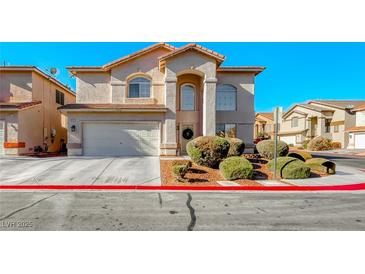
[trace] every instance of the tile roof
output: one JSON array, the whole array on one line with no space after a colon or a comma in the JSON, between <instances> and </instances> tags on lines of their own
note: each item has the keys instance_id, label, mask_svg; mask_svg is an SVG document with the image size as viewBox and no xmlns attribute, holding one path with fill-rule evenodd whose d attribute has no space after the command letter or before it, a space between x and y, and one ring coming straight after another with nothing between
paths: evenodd
<instances>
[{"instance_id":1,"label":"tile roof","mask_svg":"<svg viewBox=\"0 0 365 274\"><path fill-rule=\"evenodd\" d=\"M134 110L141 111L145 110L158 111L166 111L167 109L165 105L157 104L68 104L57 108L60 110L122 110L120 111L127 110Z\"/></svg>"},{"instance_id":2,"label":"tile roof","mask_svg":"<svg viewBox=\"0 0 365 274\"><path fill-rule=\"evenodd\" d=\"M260 66L222 66L218 68L217 67L217 72L255 72L255 76L256 75L260 73L266 69L266 67Z\"/></svg>"},{"instance_id":3,"label":"tile roof","mask_svg":"<svg viewBox=\"0 0 365 274\"><path fill-rule=\"evenodd\" d=\"M209 49L195 43L191 43L176 49L175 50L160 57L160 61L165 60L172 57L190 50L195 50L200 52L206 55L210 56L214 58L220 63L221 63L225 60L225 56Z\"/></svg>"},{"instance_id":4,"label":"tile roof","mask_svg":"<svg viewBox=\"0 0 365 274\"><path fill-rule=\"evenodd\" d=\"M274 120L274 116L273 112L260 112L256 113L256 116L259 115L263 116L268 119L273 120Z\"/></svg>"},{"instance_id":5,"label":"tile roof","mask_svg":"<svg viewBox=\"0 0 365 274\"><path fill-rule=\"evenodd\" d=\"M365 126L357 126L349 128L345 131L352 132L357 132L362 131L360 132L364 131L365 133Z\"/></svg>"},{"instance_id":6,"label":"tile roof","mask_svg":"<svg viewBox=\"0 0 365 274\"><path fill-rule=\"evenodd\" d=\"M358 105L355 109L354 107L353 111L360 111L365 110L365 103L360 105Z\"/></svg>"},{"instance_id":7,"label":"tile roof","mask_svg":"<svg viewBox=\"0 0 365 274\"><path fill-rule=\"evenodd\" d=\"M363 104L365 104L365 100L312 100L308 102L308 104L315 103L321 104L325 106L341 108L342 109L344 109L349 106L354 106L355 108Z\"/></svg>"},{"instance_id":8,"label":"tile roof","mask_svg":"<svg viewBox=\"0 0 365 274\"><path fill-rule=\"evenodd\" d=\"M42 103L40 102L42 101L33 101L31 102L0 102L0 110L18 110L23 109L34 106Z\"/></svg>"}]
</instances>

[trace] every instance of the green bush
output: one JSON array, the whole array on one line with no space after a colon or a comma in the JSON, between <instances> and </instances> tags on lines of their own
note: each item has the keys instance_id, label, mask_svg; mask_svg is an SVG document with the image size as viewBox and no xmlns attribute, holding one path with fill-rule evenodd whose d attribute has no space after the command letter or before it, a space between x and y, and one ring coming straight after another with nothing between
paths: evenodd
<instances>
[{"instance_id":1,"label":"green bush","mask_svg":"<svg viewBox=\"0 0 365 274\"><path fill-rule=\"evenodd\" d=\"M311 141L309 140L304 140L302 143L302 145L303 149L307 149L308 143Z\"/></svg>"},{"instance_id":2,"label":"green bush","mask_svg":"<svg viewBox=\"0 0 365 274\"><path fill-rule=\"evenodd\" d=\"M293 157L298 159L302 161L305 161L312 158L312 155L310 153L302 151L297 151L293 152L289 152L287 156L289 157Z\"/></svg>"},{"instance_id":3,"label":"green bush","mask_svg":"<svg viewBox=\"0 0 365 274\"><path fill-rule=\"evenodd\" d=\"M173 165L172 168L172 170L174 174L179 181L183 180L184 177L187 172L188 168L187 165Z\"/></svg>"},{"instance_id":4,"label":"green bush","mask_svg":"<svg viewBox=\"0 0 365 274\"><path fill-rule=\"evenodd\" d=\"M181 159L183 160L173 160L172 162L172 166L179 165L186 165L189 169L192 165L192 162L189 160L185 160Z\"/></svg>"},{"instance_id":5,"label":"green bush","mask_svg":"<svg viewBox=\"0 0 365 274\"><path fill-rule=\"evenodd\" d=\"M218 167L220 162L227 157L230 145L228 141L224 138L216 136L200 136L188 142L187 147L187 153L191 158L193 162L197 164L214 168Z\"/></svg>"},{"instance_id":6,"label":"green bush","mask_svg":"<svg viewBox=\"0 0 365 274\"><path fill-rule=\"evenodd\" d=\"M307 148L312 151L318 151L331 150L332 148L332 141L329 139L321 136L317 136L319 137L316 137L309 142Z\"/></svg>"},{"instance_id":7,"label":"green bush","mask_svg":"<svg viewBox=\"0 0 365 274\"><path fill-rule=\"evenodd\" d=\"M264 141L260 141L256 146L257 149L260 155L264 158L269 159L273 159L274 157L274 140L262 140ZM288 146L285 142L281 141L278 141L277 151L277 155L278 157L285 156L287 155L289 151L289 147Z\"/></svg>"},{"instance_id":8,"label":"green bush","mask_svg":"<svg viewBox=\"0 0 365 274\"><path fill-rule=\"evenodd\" d=\"M277 176L278 174L281 178L288 179L301 179L308 178L310 175L310 168L304 164L304 162L296 158L292 157L281 157L277 158ZM274 160L272 160L268 162L267 166L272 172L274 169Z\"/></svg>"},{"instance_id":9,"label":"green bush","mask_svg":"<svg viewBox=\"0 0 365 274\"><path fill-rule=\"evenodd\" d=\"M230 146L227 157L236 156L241 156L243 153L245 149L245 144L241 139L235 138L227 138L225 139L229 142Z\"/></svg>"},{"instance_id":10,"label":"green bush","mask_svg":"<svg viewBox=\"0 0 365 274\"><path fill-rule=\"evenodd\" d=\"M311 168L311 170L319 172L321 172L329 174L335 174L336 172L336 164L333 162L323 158L314 158L306 160L305 165Z\"/></svg>"},{"instance_id":11,"label":"green bush","mask_svg":"<svg viewBox=\"0 0 365 274\"><path fill-rule=\"evenodd\" d=\"M227 158L219 164L219 169L224 178L228 180L243 179L247 179L252 178L253 172L253 167L251 163L246 159L242 157L236 156L231 157Z\"/></svg>"}]
</instances>

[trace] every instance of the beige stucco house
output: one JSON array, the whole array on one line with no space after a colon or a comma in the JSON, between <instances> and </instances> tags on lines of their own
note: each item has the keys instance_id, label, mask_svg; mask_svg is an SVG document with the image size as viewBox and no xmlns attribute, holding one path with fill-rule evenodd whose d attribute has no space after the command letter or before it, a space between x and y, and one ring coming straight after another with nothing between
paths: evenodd
<instances>
[{"instance_id":1,"label":"beige stucco house","mask_svg":"<svg viewBox=\"0 0 365 274\"><path fill-rule=\"evenodd\" d=\"M353 127L348 128L347 131L349 134L349 141L348 148L351 149L365 149L365 103L352 110L355 114L355 126Z\"/></svg>"},{"instance_id":2,"label":"beige stucco house","mask_svg":"<svg viewBox=\"0 0 365 274\"><path fill-rule=\"evenodd\" d=\"M313 100L306 103L296 104L289 109L283 116L279 133L280 139L295 146L300 146L304 140L308 140L317 136L323 136L328 138L335 142L339 142L342 148L346 148L349 143L349 135L347 131L350 128L355 126L356 119L355 112L352 110L365 103L365 100Z\"/></svg>"},{"instance_id":3,"label":"beige stucco house","mask_svg":"<svg viewBox=\"0 0 365 274\"><path fill-rule=\"evenodd\" d=\"M67 67L76 79L76 103L63 106L59 110L68 115L68 155L171 155L184 154L186 143L193 138L202 135L222 135L236 136L244 140L249 145L253 145L253 128L255 119L254 106L254 98L255 76L265 69L261 67L225 67L221 65L226 58L222 55L196 44L189 44L178 49L165 43L159 43L102 66L84 67Z\"/></svg>"},{"instance_id":4,"label":"beige stucco house","mask_svg":"<svg viewBox=\"0 0 365 274\"><path fill-rule=\"evenodd\" d=\"M0 155L16 155L32 153L38 145L44 149L46 143L50 152L59 152L61 139L67 140L67 134L66 117L59 112L57 108L64 104L69 104L75 102L75 95L70 89L54 78L46 74L37 68L32 66L4 66L0 68Z\"/></svg>"},{"instance_id":5,"label":"beige stucco house","mask_svg":"<svg viewBox=\"0 0 365 274\"><path fill-rule=\"evenodd\" d=\"M254 135L255 140L258 137L265 136L272 137L274 134L274 113L272 112L257 112L255 116Z\"/></svg>"}]
</instances>

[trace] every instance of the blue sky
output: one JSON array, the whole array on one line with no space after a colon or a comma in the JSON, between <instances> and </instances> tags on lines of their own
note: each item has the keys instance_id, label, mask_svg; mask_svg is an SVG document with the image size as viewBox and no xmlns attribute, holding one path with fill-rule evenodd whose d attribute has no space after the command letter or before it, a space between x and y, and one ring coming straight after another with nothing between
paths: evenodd
<instances>
[{"instance_id":1,"label":"blue sky","mask_svg":"<svg viewBox=\"0 0 365 274\"><path fill-rule=\"evenodd\" d=\"M255 111L271 111L274 106L282 106L286 109L294 103L312 99L365 99L365 43L225 43L221 42L209 43L202 42L201 45L216 51L226 56L226 60L223 65L264 66L268 68L256 78ZM71 78L65 67L75 65L101 65L148 46L154 43L86 43L0 43L0 64L15 65L35 65L44 70L55 67L60 71L56 78L75 89L75 79ZM187 43L173 43L174 46L181 46Z\"/></svg>"}]
</instances>

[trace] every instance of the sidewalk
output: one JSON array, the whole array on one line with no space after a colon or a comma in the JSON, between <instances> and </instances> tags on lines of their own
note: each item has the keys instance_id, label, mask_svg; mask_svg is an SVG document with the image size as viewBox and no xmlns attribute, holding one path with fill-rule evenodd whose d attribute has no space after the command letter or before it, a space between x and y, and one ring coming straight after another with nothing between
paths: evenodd
<instances>
[{"instance_id":1,"label":"sidewalk","mask_svg":"<svg viewBox=\"0 0 365 274\"><path fill-rule=\"evenodd\" d=\"M361 157L365 157L365 149L333 149L335 150L321 151L314 151L304 150L300 150L299 151L305 151L310 153L312 154L323 155L327 155L332 156L330 155L337 156L346 156ZM293 149L293 151L298 151L298 150L296 149Z\"/></svg>"}]
</instances>

